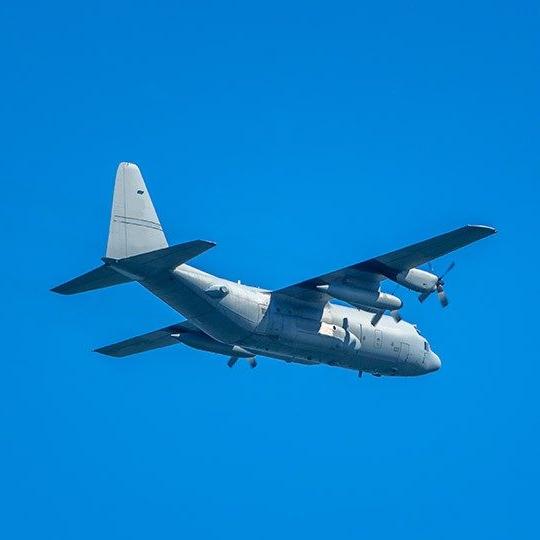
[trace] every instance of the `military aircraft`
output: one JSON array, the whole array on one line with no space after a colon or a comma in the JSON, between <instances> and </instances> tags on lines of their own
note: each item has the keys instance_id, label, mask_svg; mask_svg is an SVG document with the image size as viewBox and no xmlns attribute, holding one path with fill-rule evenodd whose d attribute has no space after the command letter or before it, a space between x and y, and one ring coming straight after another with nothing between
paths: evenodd
<instances>
[{"instance_id":1,"label":"military aircraft","mask_svg":"<svg viewBox=\"0 0 540 540\"><path fill-rule=\"evenodd\" d=\"M449 303L444 288L444 276L419 268L436 258L495 233L495 228L482 225L469 225L398 250L273 291L249 286L212 275L184 263L216 245L212 241L196 240L169 246L139 168L132 163L121 163L117 170L106 255L101 266L52 289L56 293L68 295L136 281L187 319L167 327L100 348L96 352L115 357L122 357L179 343L201 350L228 356L227 366L231 367L240 359L246 359L251 367L255 367L257 355L308 365L327 364L380 376L418 376L439 370L441 362L417 327L403 320L398 312L403 303L398 297L381 291L381 282L389 280L418 293L420 302L435 292L444 308Z\"/></svg>"}]
</instances>

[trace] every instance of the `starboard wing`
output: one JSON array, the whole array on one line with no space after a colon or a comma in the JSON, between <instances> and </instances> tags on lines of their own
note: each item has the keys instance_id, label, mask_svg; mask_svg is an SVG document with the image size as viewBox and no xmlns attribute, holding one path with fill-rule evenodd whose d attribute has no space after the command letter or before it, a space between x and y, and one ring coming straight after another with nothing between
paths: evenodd
<instances>
[{"instance_id":1,"label":"starboard wing","mask_svg":"<svg viewBox=\"0 0 540 540\"><path fill-rule=\"evenodd\" d=\"M274 293L290 296L302 300L314 302L327 302L330 297L325 293L318 290L316 286L347 280L351 280L359 287L369 290L378 290L381 281L388 278L393 279L399 273L417 267L495 233L496 229L483 225L467 225L458 229L359 263L336 270L275 291Z\"/></svg>"}]
</instances>

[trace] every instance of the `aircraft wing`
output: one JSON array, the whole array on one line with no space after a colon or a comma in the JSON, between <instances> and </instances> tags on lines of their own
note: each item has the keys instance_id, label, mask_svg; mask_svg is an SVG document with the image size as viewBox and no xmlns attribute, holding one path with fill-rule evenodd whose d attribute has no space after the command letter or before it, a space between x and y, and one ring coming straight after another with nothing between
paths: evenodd
<instances>
[{"instance_id":1,"label":"aircraft wing","mask_svg":"<svg viewBox=\"0 0 540 540\"><path fill-rule=\"evenodd\" d=\"M155 331L144 334L110 345L94 350L97 352L108 356L119 357L123 357L147 351L181 343L173 335L187 332L204 333L189 321L184 321Z\"/></svg>"},{"instance_id":2,"label":"aircraft wing","mask_svg":"<svg viewBox=\"0 0 540 540\"><path fill-rule=\"evenodd\" d=\"M458 229L359 263L274 291L275 293L289 296L303 300L326 302L330 297L325 293L317 290L317 286L339 281L348 280L355 282L357 286L369 290L378 290L381 281L387 278L393 279L399 273L422 265L428 262L495 233L495 229L491 227L482 225L467 225Z\"/></svg>"}]
</instances>

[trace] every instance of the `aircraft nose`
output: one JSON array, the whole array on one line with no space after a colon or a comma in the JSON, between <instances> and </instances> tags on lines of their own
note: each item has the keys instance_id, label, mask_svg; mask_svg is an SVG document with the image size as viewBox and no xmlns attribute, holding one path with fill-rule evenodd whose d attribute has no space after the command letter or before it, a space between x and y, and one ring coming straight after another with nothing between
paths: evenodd
<instances>
[{"instance_id":1,"label":"aircraft nose","mask_svg":"<svg viewBox=\"0 0 540 540\"><path fill-rule=\"evenodd\" d=\"M441 361L437 354L435 354L432 350L430 353L430 357L427 366L427 371L429 372L433 372L439 370L441 367Z\"/></svg>"}]
</instances>

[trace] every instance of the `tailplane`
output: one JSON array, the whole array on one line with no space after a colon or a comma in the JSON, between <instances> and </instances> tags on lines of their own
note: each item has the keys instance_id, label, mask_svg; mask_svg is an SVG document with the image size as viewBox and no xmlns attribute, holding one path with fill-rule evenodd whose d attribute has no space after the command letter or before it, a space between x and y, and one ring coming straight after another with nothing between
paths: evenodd
<instances>
[{"instance_id":1,"label":"tailplane","mask_svg":"<svg viewBox=\"0 0 540 540\"><path fill-rule=\"evenodd\" d=\"M136 165L129 163L120 163L116 176L106 256L102 259L105 264L50 290L62 294L74 294L134 281L140 281L158 272L169 270L213 247L216 243L200 240L187 242L169 247L141 173Z\"/></svg>"},{"instance_id":2,"label":"tailplane","mask_svg":"<svg viewBox=\"0 0 540 540\"><path fill-rule=\"evenodd\" d=\"M110 266L103 265L90 271L67 282L52 288L51 291L61 294L69 295L112 286L132 281L131 278L121 274L116 271Z\"/></svg>"}]
</instances>

